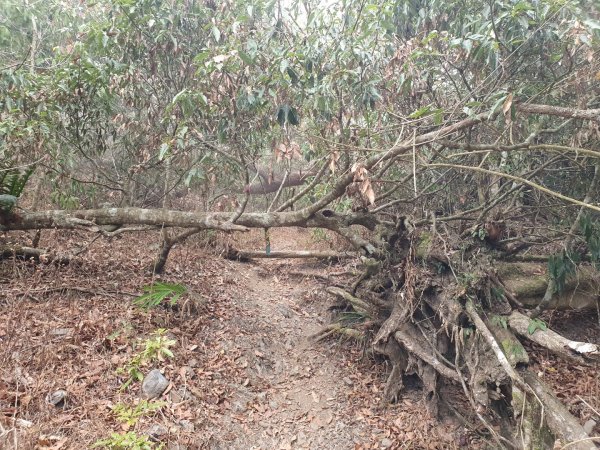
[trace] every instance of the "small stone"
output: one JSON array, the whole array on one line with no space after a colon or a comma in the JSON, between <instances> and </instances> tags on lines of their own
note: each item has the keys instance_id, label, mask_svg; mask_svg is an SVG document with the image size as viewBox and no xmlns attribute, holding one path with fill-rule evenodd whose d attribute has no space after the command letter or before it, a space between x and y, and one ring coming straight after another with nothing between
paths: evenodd
<instances>
[{"instance_id":1,"label":"small stone","mask_svg":"<svg viewBox=\"0 0 600 450\"><path fill-rule=\"evenodd\" d=\"M33 422L23 419L17 419L15 420L15 424L17 427L24 428L31 428L34 424Z\"/></svg>"},{"instance_id":2,"label":"small stone","mask_svg":"<svg viewBox=\"0 0 600 450\"><path fill-rule=\"evenodd\" d=\"M60 337L68 336L72 333L72 329L68 328L55 328L57 329L50 330L49 334L53 336Z\"/></svg>"},{"instance_id":3,"label":"small stone","mask_svg":"<svg viewBox=\"0 0 600 450\"><path fill-rule=\"evenodd\" d=\"M195 428L194 424L188 420L183 420L179 421L179 424L183 430L184 431L189 432L193 432Z\"/></svg>"},{"instance_id":4,"label":"small stone","mask_svg":"<svg viewBox=\"0 0 600 450\"><path fill-rule=\"evenodd\" d=\"M188 361L189 368L190 367L194 368L199 366L199 363L197 359L195 358L193 358Z\"/></svg>"},{"instance_id":5,"label":"small stone","mask_svg":"<svg viewBox=\"0 0 600 450\"><path fill-rule=\"evenodd\" d=\"M392 440L388 439L389 438L385 438L381 440L381 446L384 448L390 448L393 444Z\"/></svg>"},{"instance_id":6,"label":"small stone","mask_svg":"<svg viewBox=\"0 0 600 450\"><path fill-rule=\"evenodd\" d=\"M597 423L595 420L591 419L589 419L583 426L584 431L589 435L590 433L591 435Z\"/></svg>"},{"instance_id":7,"label":"small stone","mask_svg":"<svg viewBox=\"0 0 600 450\"><path fill-rule=\"evenodd\" d=\"M293 315L293 313L290 308L287 307L283 305L278 305L278 307L277 307L279 311L283 316L284 317L288 319L292 317Z\"/></svg>"},{"instance_id":8,"label":"small stone","mask_svg":"<svg viewBox=\"0 0 600 450\"><path fill-rule=\"evenodd\" d=\"M68 395L65 390L59 390L47 395L46 398L47 403L58 408L64 408L66 405L66 399Z\"/></svg>"},{"instance_id":9,"label":"small stone","mask_svg":"<svg viewBox=\"0 0 600 450\"><path fill-rule=\"evenodd\" d=\"M353 386L354 383L353 382L349 377L343 377L343 379L344 383L348 386Z\"/></svg>"},{"instance_id":10,"label":"small stone","mask_svg":"<svg viewBox=\"0 0 600 450\"><path fill-rule=\"evenodd\" d=\"M158 369L152 369L144 379L142 383L142 392L144 397L148 399L152 399L158 397L165 391L169 384L169 382L164 376Z\"/></svg>"},{"instance_id":11,"label":"small stone","mask_svg":"<svg viewBox=\"0 0 600 450\"><path fill-rule=\"evenodd\" d=\"M168 430L165 426L158 424L154 424L146 430L146 434L150 437L151 440L156 441L160 440L162 437L168 434Z\"/></svg>"},{"instance_id":12,"label":"small stone","mask_svg":"<svg viewBox=\"0 0 600 450\"><path fill-rule=\"evenodd\" d=\"M247 408L244 404L238 401L234 401L236 402L233 402L231 407L232 411L236 412L237 413L242 413L246 412Z\"/></svg>"}]
</instances>

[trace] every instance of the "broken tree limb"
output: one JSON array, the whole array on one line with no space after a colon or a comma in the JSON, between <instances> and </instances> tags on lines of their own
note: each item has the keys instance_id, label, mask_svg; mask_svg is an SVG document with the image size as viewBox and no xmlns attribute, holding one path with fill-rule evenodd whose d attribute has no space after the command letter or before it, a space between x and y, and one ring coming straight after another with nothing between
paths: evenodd
<instances>
[{"instance_id":1,"label":"broken tree limb","mask_svg":"<svg viewBox=\"0 0 600 450\"><path fill-rule=\"evenodd\" d=\"M71 260L70 256L62 254L57 254L45 249L43 249L21 246L11 247L9 246L0 247L0 259L15 257L28 259L32 259L46 263L65 264L69 264Z\"/></svg>"},{"instance_id":2,"label":"broken tree limb","mask_svg":"<svg viewBox=\"0 0 600 450\"><path fill-rule=\"evenodd\" d=\"M513 367L493 335L483 320L480 316L471 300L467 300L465 307L466 311L479 332L487 342L496 356L500 364L506 373L513 381L520 388L525 392L532 393L531 389L522 379Z\"/></svg>"},{"instance_id":3,"label":"broken tree limb","mask_svg":"<svg viewBox=\"0 0 600 450\"><path fill-rule=\"evenodd\" d=\"M322 166L320 170L316 174L313 180L298 193L290 199L283 203L277 210L278 212L283 211L288 208L294 205L297 201L303 197L315 187L319 182L322 177L329 168L329 161L326 161Z\"/></svg>"},{"instance_id":4,"label":"broken tree limb","mask_svg":"<svg viewBox=\"0 0 600 450\"><path fill-rule=\"evenodd\" d=\"M521 372L523 376L512 367L496 340L477 312L471 300L466 302L466 310L477 329L490 345L501 365L512 380L522 391L533 396L531 400L541 403L544 412L543 416L552 432L567 443L572 443L574 448L580 450L587 450L596 448L578 421L542 382L533 374L528 371Z\"/></svg>"},{"instance_id":5,"label":"broken tree limb","mask_svg":"<svg viewBox=\"0 0 600 450\"><path fill-rule=\"evenodd\" d=\"M267 170L258 168L257 172L261 178L258 182L251 184L247 184L244 188L244 192L253 195L263 195L279 191L284 188L289 187L299 186L305 183L309 177L314 176L318 173L313 170L305 171L300 170L293 172L286 172L286 174L283 178L276 176L270 175Z\"/></svg>"},{"instance_id":6,"label":"broken tree limb","mask_svg":"<svg viewBox=\"0 0 600 450\"><path fill-rule=\"evenodd\" d=\"M100 209L67 211L63 210L54 210L26 213L12 221L6 222L0 227L1 231L53 228L67 229L88 228L96 231L97 226L104 225L120 225L127 224L208 229L215 229L227 231L248 231L247 227L243 225L233 224L228 221L230 214L216 213L201 213L167 210L135 208L104 208Z\"/></svg>"},{"instance_id":7,"label":"broken tree limb","mask_svg":"<svg viewBox=\"0 0 600 450\"><path fill-rule=\"evenodd\" d=\"M600 109L580 109L547 105L543 105L527 103L516 103L516 109L523 112L534 114L552 115L561 117L595 121L600 123Z\"/></svg>"},{"instance_id":8,"label":"broken tree limb","mask_svg":"<svg viewBox=\"0 0 600 450\"><path fill-rule=\"evenodd\" d=\"M202 230L198 228L192 228L194 229L189 229L177 235L170 237L167 230L163 230L163 240L157 258L150 268L150 272L154 274L158 274L162 273L166 264L171 249L177 244L185 241L189 237L200 232Z\"/></svg>"},{"instance_id":9,"label":"broken tree limb","mask_svg":"<svg viewBox=\"0 0 600 450\"><path fill-rule=\"evenodd\" d=\"M558 355L565 358L581 363L588 361L600 361L600 350L598 345L570 340L549 329L543 330L538 328L533 334L529 333L528 329L531 319L517 311L513 311L508 318L508 324L511 329L521 336L532 341Z\"/></svg>"},{"instance_id":10,"label":"broken tree limb","mask_svg":"<svg viewBox=\"0 0 600 450\"><path fill-rule=\"evenodd\" d=\"M243 250L238 250L230 248L226 255L227 259L241 259L264 258L270 259L271 258L306 258L329 259L336 259L353 258L357 256L356 254L331 251L314 251L310 250L306 251L272 251L268 254L263 251Z\"/></svg>"},{"instance_id":11,"label":"broken tree limb","mask_svg":"<svg viewBox=\"0 0 600 450\"><path fill-rule=\"evenodd\" d=\"M500 262L495 265L498 272L498 278L505 287L504 291L515 298L527 308L533 308L538 305L548 288L547 265L534 262ZM570 277L566 280L564 289L561 293L554 295L548 307L561 310L595 308L597 299L600 294L600 281L599 272L589 265L579 265L576 276Z\"/></svg>"}]
</instances>

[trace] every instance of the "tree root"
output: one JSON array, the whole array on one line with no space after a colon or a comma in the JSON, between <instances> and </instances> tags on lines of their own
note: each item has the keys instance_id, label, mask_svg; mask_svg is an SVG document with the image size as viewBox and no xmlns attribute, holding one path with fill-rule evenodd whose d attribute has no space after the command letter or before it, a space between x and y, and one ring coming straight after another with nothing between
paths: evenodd
<instances>
[{"instance_id":1,"label":"tree root","mask_svg":"<svg viewBox=\"0 0 600 450\"><path fill-rule=\"evenodd\" d=\"M409 323L407 323L394 333L394 338L410 352L429 365L437 372L445 377L458 382L459 378L454 368L449 367L437 358L436 355L432 354L431 349L427 349L420 344L423 340L423 338L418 332L415 326Z\"/></svg>"},{"instance_id":2,"label":"tree root","mask_svg":"<svg viewBox=\"0 0 600 450\"><path fill-rule=\"evenodd\" d=\"M374 307L363 300L354 296L348 292L340 288L336 287L329 287L325 290L333 295L341 298L351 304L355 311L359 313L367 315L369 317L375 317Z\"/></svg>"},{"instance_id":3,"label":"tree root","mask_svg":"<svg viewBox=\"0 0 600 450\"><path fill-rule=\"evenodd\" d=\"M527 385L528 389L535 393L536 400L540 402L543 408L543 418L548 424L552 432L571 448L577 450L587 450L598 449L590 437L576 419L563 404L536 375L528 371L523 371L523 379Z\"/></svg>"},{"instance_id":4,"label":"tree root","mask_svg":"<svg viewBox=\"0 0 600 450\"><path fill-rule=\"evenodd\" d=\"M339 323L333 323L323 328L319 331L313 335L309 336L309 339L314 342L319 342L333 335L338 335L346 337L354 340L361 341L364 339L364 333L358 330L348 327L346 327Z\"/></svg>"}]
</instances>

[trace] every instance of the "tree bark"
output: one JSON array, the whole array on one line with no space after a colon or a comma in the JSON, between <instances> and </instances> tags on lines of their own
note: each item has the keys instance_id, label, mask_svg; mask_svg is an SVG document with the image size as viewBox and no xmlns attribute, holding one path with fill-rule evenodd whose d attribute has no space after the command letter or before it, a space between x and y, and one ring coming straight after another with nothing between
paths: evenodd
<instances>
[{"instance_id":1,"label":"tree bark","mask_svg":"<svg viewBox=\"0 0 600 450\"><path fill-rule=\"evenodd\" d=\"M577 119L590 120L600 122L600 109L592 109L582 110L574 108L563 107L548 105L544 105L524 103L518 103L516 106L517 110L528 113L552 115L568 118L573 118Z\"/></svg>"},{"instance_id":2,"label":"tree bark","mask_svg":"<svg viewBox=\"0 0 600 450\"><path fill-rule=\"evenodd\" d=\"M335 227L348 227L352 225L361 225L372 231L380 221L369 214L339 214L329 210L311 213L305 209L291 212L255 213L243 213L235 223L231 223L232 213L222 213L188 212L157 209L127 208L105 208L99 209L70 211L62 210L53 210L27 213L20 216L12 216L0 226L0 231L42 229L65 229L88 228L94 231L99 225L122 225L127 224L206 229L229 231L247 231L251 228L265 228L298 226L302 227L335 229Z\"/></svg>"}]
</instances>

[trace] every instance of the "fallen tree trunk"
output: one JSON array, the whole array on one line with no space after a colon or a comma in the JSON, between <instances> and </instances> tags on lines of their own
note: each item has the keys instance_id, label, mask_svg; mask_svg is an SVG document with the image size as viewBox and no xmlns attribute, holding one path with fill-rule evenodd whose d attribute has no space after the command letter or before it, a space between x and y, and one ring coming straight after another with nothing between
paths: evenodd
<instances>
[{"instance_id":1,"label":"fallen tree trunk","mask_svg":"<svg viewBox=\"0 0 600 450\"><path fill-rule=\"evenodd\" d=\"M88 210L53 210L14 215L0 225L0 231L42 229L65 229L88 228L95 232L95 227L102 225L122 225L126 224L151 225L162 227L173 227L222 230L227 231L247 231L251 228L291 227L295 226L313 228L344 228L353 225L361 225L371 230L380 223L378 219L368 214L338 214L331 210L312 212L306 209L291 212L243 213L233 224L234 213L212 212L189 212L159 209L127 208L104 208Z\"/></svg>"}]
</instances>

